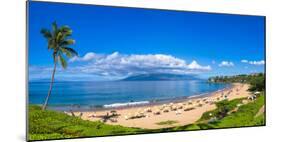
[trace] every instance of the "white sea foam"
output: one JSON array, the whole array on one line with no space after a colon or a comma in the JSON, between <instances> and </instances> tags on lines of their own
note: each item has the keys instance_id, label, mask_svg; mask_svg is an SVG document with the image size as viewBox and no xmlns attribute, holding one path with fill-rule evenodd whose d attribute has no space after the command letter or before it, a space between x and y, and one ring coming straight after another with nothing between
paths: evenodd
<instances>
[{"instance_id":1,"label":"white sea foam","mask_svg":"<svg viewBox=\"0 0 281 142\"><path fill-rule=\"evenodd\" d=\"M147 104L150 102L148 101L141 101L137 102L133 102L121 103L117 103L105 105L102 107L107 108L111 108L122 107L131 106L140 105Z\"/></svg>"},{"instance_id":2,"label":"white sea foam","mask_svg":"<svg viewBox=\"0 0 281 142\"><path fill-rule=\"evenodd\" d=\"M209 93L201 93L203 94L189 96L188 98L194 98L206 95Z\"/></svg>"}]
</instances>

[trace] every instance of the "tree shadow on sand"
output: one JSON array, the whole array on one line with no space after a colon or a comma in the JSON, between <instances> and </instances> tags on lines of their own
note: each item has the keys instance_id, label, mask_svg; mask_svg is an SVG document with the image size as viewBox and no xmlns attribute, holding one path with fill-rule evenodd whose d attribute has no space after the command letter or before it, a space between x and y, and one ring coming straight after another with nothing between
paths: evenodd
<instances>
[{"instance_id":1,"label":"tree shadow on sand","mask_svg":"<svg viewBox=\"0 0 281 142\"><path fill-rule=\"evenodd\" d=\"M121 115L119 114L117 114L116 111L110 111L112 112L108 113L105 115L96 116L96 117L101 118L102 122L106 123L106 122L110 121L111 122L117 122L117 118Z\"/></svg>"}]
</instances>

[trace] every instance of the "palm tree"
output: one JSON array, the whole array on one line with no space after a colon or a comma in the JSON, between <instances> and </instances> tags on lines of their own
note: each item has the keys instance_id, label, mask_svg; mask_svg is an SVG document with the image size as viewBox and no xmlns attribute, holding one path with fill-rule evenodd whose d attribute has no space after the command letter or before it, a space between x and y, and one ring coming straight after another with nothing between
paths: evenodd
<instances>
[{"instance_id":1,"label":"palm tree","mask_svg":"<svg viewBox=\"0 0 281 142\"><path fill-rule=\"evenodd\" d=\"M57 62L59 61L64 70L67 66L67 63L65 59L64 58L65 56L70 58L78 55L76 51L68 46L75 44L73 43L76 42L72 39L70 39L71 34L72 36L72 31L68 26L64 26L58 27L55 21L52 24L52 30L44 29L44 27L41 31L42 35L46 38L48 46L48 50L51 50L54 63L54 66L52 74L51 79L50 85L47 97L46 96L45 102L42 108L42 110L45 110L48 103L49 97L50 97L54 81L54 78L56 70Z\"/></svg>"}]
</instances>

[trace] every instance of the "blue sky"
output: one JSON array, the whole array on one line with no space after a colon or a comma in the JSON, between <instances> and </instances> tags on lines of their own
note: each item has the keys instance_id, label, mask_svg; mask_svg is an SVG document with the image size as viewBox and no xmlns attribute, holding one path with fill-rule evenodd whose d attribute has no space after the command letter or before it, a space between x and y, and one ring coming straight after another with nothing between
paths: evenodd
<instances>
[{"instance_id":1,"label":"blue sky","mask_svg":"<svg viewBox=\"0 0 281 142\"><path fill-rule=\"evenodd\" d=\"M68 60L68 69L64 70L59 66L56 76L57 80L112 80L122 78L133 74L142 73L160 72L171 73L198 74L203 77L218 75L229 75L258 72L263 72L264 68L264 17L256 16L245 16L221 14L156 10L129 8L106 7L102 6L35 2L29 2L29 54L30 80L45 79L49 79L51 74L53 63L50 51L47 50L47 42L40 33L41 28L51 28L51 24L54 20L60 25L67 25L73 29L73 34L72 38L76 39L76 44L72 46L79 54L79 56Z\"/></svg>"}]
</instances>

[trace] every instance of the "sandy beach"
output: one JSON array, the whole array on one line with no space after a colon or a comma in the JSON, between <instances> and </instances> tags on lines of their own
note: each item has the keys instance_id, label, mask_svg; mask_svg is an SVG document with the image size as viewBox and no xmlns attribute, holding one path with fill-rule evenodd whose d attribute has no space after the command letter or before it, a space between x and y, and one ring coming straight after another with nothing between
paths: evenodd
<instances>
[{"instance_id":1,"label":"sandy beach","mask_svg":"<svg viewBox=\"0 0 281 142\"><path fill-rule=\"evenodd\" d=\"M250 85L244 84L235 83L230 88L219 91L214 92L207 96L203 96L198 98L192 98L187 100L183 100L182 102L161 104L145 106L133 107L118 109L112 108L112 110L103 110L94 112L90 111L83 112L81 118L85 120L96 121L102 121L108 118L105 123L113 125L120 125L128 127L134 127L150 129L167 128L167 127L180 126L190 124L195 122L201 117L204 112L212 110L216 108L214 102L220 101L224 99L232 100L238 98L248 97L251 94L247 91ZM177 123L166 125L160 125L156 123L165 121L173 121ZM81 112L73 112L77 116L81 115ZM116 113L118 115L111 117L112 113ZM68 111L67 114L72 115Z\"/></svg>"}]
</instances>

